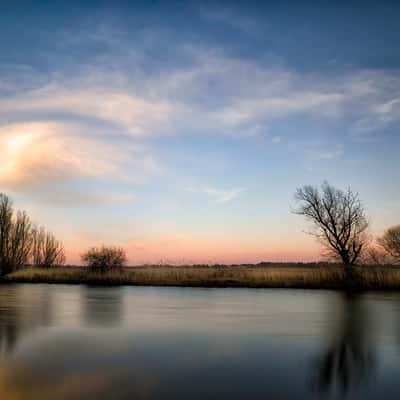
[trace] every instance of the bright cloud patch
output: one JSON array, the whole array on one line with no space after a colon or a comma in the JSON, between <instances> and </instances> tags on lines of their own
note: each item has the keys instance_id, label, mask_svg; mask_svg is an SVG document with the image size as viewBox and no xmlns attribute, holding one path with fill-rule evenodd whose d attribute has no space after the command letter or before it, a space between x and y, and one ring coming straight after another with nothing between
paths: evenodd
<instances>
[{"instance_id":1,"label":"bright cloud patch","mask_svg":"<svg viewBox=\"0 0 400 400\"><path fill-rule=\"evenodd\" d=\"M125 146L100 140L84 134L83 127L70 123L44 122L31 122L29 123L18 123L0 127L0 149L2 156L2 162L0 166L0 183L4 186L17 190L27 191L34 187L49 184L58 184L62 182L70 182L80 178L94 178L116 180L139 181L158 171L157 163L138 146L136 147L132 144Z\"/></svg>"}]
</instances>

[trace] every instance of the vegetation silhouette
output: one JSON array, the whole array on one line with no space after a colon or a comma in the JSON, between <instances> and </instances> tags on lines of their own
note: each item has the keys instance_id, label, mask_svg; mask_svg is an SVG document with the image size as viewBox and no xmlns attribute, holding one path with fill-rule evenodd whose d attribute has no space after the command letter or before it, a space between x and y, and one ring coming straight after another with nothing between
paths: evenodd
<instances>
[{"instance_id":1,"label":"vegetation silhouette","mask_svg":"<svg viewBox=\"0 0 400 400\"><path fill-rule=\"evenodd\" d=\"M13 205L9 197L0 192L0 276L8 274L23 267L29 263L36 267L48 268L57 265L62 265L65 261L64 247L60 241L56 240L53 234L49 232L43 227L38 227L33 224L25 211L20 211L14 212Z\"/></svg>"},{"instance_id":2,"label":"vegetation silhouette","mask_svg":"<svg viewBox=\"0 0 400 400\"><path fill-rule=\"evenodd\" d=\"M400 263L400 225L398 225L390 228L385 231L382 237L378 239L378 242L396 263Z\"/></svg>"},{"instance_id":3,"label":"vegetation silhouette","mask_svg":"<svg viewBox=\"0 0 400 400\"><path fill-rule=\"evenodd\" d=\"M52 268L48 269L32 268L17 271L2 278L2 282L25 283L45 283L84 284L108 286L130 285L153 286L217 287L275 288L332 289L361 290L400 290L400 269L392 266L353 266L351 281L344 267L328 263L318 267L314 265L300 267L289 264L285 267L280 265L260 266L173 266L140 266L124 268L120 271L100 272L92 272L85 267L74 267Z\"/></svg>"},{"instance_id":4,"label":"vegetation silhouette","mask_svg":"<svg viewBox=\"0 0 400 400\"><path fill-rule=\"evenodd\" d=\"M79 283L110 285L132 284L137 285L167 285L217 287L239 286L244 287L275 287L373 289L396 289L400 287L400 275L392 266L376 260L389 258L395 263L400 262L400 226L392 227L378 240L379 246L371 246L372 242L368 233L368 220L358 194L349 189L342 191L325 182L319 188L308 185L298 189L295 196L299 204L292 212L303 216L313 224L312 234L321 242L329 259L323 263L268 263L233 265L189 265L179 267L171 265L138 266L134 268L126 268L127 258L124 248L113 246L90 247L80 258L87 268L69 266L65 268L60 268L65 262L65 254L63 244L43 227L33 224L25 211L15 211L8 196L0 193L0 281L19 282ZM30 265L35 268L22 268Z\"/></svg>"},{"instance_id":5,"label":"vegetation silhouette","mask_svg":"<svg viewBox=\"0 0 400 400\"><path fill-rule=\"evenodd\" d=\"M367 245L368 241L367 229L369 224L365 215L365 212L358 195L349 188L345 191L337 189L325 182L321 186L320 191L318 188L308 185L298 189L295 195L295 199L300 203L294 213L304 216L314 225L314 229L310 233L324 246L326 253L329 257L340 261L346 266L351 266L355 265Z\"/></svg>"},{"instance_id":6,"label":"vegetation silhouette","mask_svg":"<svg viewBox=\"0 0 400 400\"><path fill-rule=\"evenodd\" d=\"M87 266L91 272L98 272L103 273L113 271L121 271L123 267L127 261L126 254L124 249L120 247L110 246L104 246L104 245L99 248L93 247L86 251L81 257L82 260Z\"/></svg>"}]
</instances>

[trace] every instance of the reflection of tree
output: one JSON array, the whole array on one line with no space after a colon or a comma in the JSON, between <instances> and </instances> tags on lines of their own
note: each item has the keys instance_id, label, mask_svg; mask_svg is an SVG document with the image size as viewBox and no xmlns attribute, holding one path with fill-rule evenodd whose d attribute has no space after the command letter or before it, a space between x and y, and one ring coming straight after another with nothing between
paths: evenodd
<instances>
[{"instance_id":1,"label":"reflection of tree","mask_svg":"<svg viewBox=\"0 0 400 400\"><path fill-rule=\"evenodd\" d=\"M107 326L121 322L122 310L122 297L121 289L117 287L113 288L91 287L86 287L84 292L84 314L85 322L89 324Z\"/></svg>"},{"instance_id":2,"label":"reflection of tree","mask_svg":"<svg viewBox=\"0 0 400 400\"><path fill-rule=\"evenodd\" d=\"M368 336L369 332L368 319L360 297L355 294L344 294L342 308L340 316L339 325L331 344L317 362L318 370L315 383L318 391L325 393L335 392L342 395L346 394L349 390L366 382L374 366L374 361Z\"/></svg>"},{"instance_id":3,"label":"reflection of tree","mask_svg":"<svg viewBox=\"0 0 400 400\"><path fill-rule=\"evenodd\" d=\"M7 354L12 351L16 344L18 337L18 328L16 324L9 321L3 323L2 318L0 321L0 358L5 354Z\"/></svg>"},{"instance_id":4,"label":"reflection of tree","mask_svg":"<svg viewBox=\"0 0 400 400\"><path fill-rule=\"evenodd\" d=\"M29 290L25 291L23 286L9 286L1 288L0 297L0 356L4 356L12 352L17 344L21 336L33 330L38 326L47 326L51 318L51 307L50 294L48 290Z\"/></svg>"}]
</instances>

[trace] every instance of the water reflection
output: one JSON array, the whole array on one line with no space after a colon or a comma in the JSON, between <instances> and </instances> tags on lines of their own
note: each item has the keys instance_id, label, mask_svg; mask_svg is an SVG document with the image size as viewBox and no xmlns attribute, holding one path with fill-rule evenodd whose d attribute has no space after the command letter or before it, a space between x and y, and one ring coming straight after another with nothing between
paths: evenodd
<instances>
[{"instance_id":1,"label":"water reflection","mask_svg":"<svg viewBox=\"0 0 400 400\"><path fill-rule=\"evenodd\" d=\"M18 333L17 324L12 322L8 320L7 316L4 321L2 317L0 320L0 357L1 357L10 352L14 347L17 341ZM9 311L1 311L2 316Z\"/></svg>"},{"instance_id":2,"label":"water reflection","mask_svg":"<svg viewBox=\"0 0 400 400\"><path fill-rule=\"evenodd\" d=\"M34 331L37 327L49 325L52 317L52 291L44 291L40 288L34 288L30 289L22 285L3 285L0 292L0 354L3 358L7 354L13 351L21 335L26 335L30 332Z\"/></svg>"},{"instance_id":3,"label":"water reflection","mask_svg":"<svg viewBox=\"0 0 400 400\"><path fill-rule=\"evenodd\" d=\"M84 312L83 319L86 324L90 325L107 327L117 325L121 323L123 310L122 299L122 289L118 287L112 287L108 288L100 287L82 287L82 300Z\"/></svg>"},{"instance_id":4,"label":"water reflection","mask_svg":"<svg viewBox=\"0 0 400 400\"><path fill-rule=\"evenodd\" d=\"M358 399L398 398L400 383L389 375L400 366L400 360L393 357L388 361L388 348L397 340L395 311L399 309L400 296L356 295L319 291L152 288L101 288L80 286L32 285L2 285L0 289L0 398L25 400L70 399L209 399L213 398L246 399L303 399L332 397Z\"/></svg>"},{"instance_id":5,"label":"water reflection","mask_svg":"<svg viewBox=\"0 0 400 400\"><path fill-rule=\"evenodd\" d=\"M361 295L353 293L341 293L340 299L337 309L330 310L330 312L339 314L335 329L331 333L330 344L316 363L317 375L314 383L319 394L335 394L342 396L362 385L367 385L374 371L375 363L374 350L370 335L371 331L369 316Z\"/></svg>"}]
</instances>

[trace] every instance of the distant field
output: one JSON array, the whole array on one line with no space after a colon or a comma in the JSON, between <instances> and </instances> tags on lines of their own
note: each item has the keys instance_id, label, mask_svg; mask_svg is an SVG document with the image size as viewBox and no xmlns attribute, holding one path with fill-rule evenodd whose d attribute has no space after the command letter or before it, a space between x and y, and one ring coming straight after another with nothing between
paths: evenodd
<instances>
[{"instance_id":1,"label":"distant field","mask_svg":"<svg viewBox=\"0 0 400 400\"><path fill-rule=\"evenodd\" d=\"M387 266L383 267L355 267L349 276L343 267L335 266L305 265L301 267L289 264L285 267L281 264L273 265L265 266L197 266L180 267L164 266L149 266L126 268L120 272L96 273L88 272L84 267L68 267L49 269L28 268L3 277L2 282L91 284L96 285L138 285L171 286L215 287L286 288L321 288L331 289L350 288L366 290L371 289L400 289L400 268Z\"/></svg>"}]
</instances>

